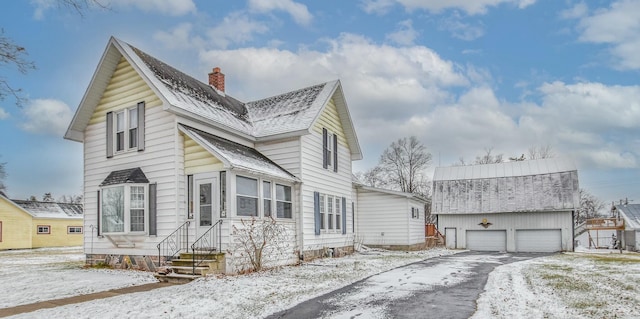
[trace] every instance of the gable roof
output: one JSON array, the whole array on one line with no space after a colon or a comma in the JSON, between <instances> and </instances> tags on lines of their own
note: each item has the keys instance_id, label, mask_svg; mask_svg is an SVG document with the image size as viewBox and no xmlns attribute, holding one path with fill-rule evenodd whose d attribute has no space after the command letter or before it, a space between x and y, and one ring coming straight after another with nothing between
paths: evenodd
<instances>
[{"instance_id":1,"label":"gable roof","mask_svg":"<svg viewBox=\"0 0 640 319\"><path fill-rule=\"evenodd\" d=\"M9 199L1 193L0 198L4 199L20 210L35 218L69 219L83 219L83 206L80 204L75 204L51 202L32 201Z\"/></svg>"},{"instance_id":2,"label":"gable roof","mask_svg":"<svg viewBox=\"0 0 640 319\"><path fill-rule=\"evenodd\" d=\"M180 130L208 151L222 162L226 168L250 172L250 173L267 175L290 181L299 181L299 179L289 172L275 163L255 149L198 130L184 125L180 125Z\"/></svg>"},{"instance_id":3,"label":"gable roof","mask_svg":"<svg viewBox=\"0 0 640 319\"><path fill-rule=\"evenodd\" d=\"M640 204L627 204L625 205L615 205L616 210L618 210L623 217L627 226L627 229L631 228L632 229L640 230Z\"/></svg>"},{"instance_id":4,"label":"gable roof","mask_svg":"<svg viewBox=\"0 0 640 319\"><path fill-rule=\"evenodd\" d=\"M375 192L393 195L403 197L421 202L421 203L426 204L429 202L421 196L414 194L405 192L386 189L368 186L359 183L353 182L353 184L356 189L360 189L371 192Z\"/></svg>"},{"instance_id":5,"label":"gable roof","mask_svg":"<svg viewBox=\"0 0 640 319\"><path fill-rule=\"evenodd\" d=\"M85 94L64 137L71 140L82 142L84 138L84 131L109 82L112 75L121 58L125 58L153 91L162 100L164 109L201 122L221 128L229 132L252 141L272 140L284 135L301 135L309 133L313 125L332 97L334 98L353 159L362 159L362 154L346 104L339 81L328 82L260 100L244 103L182 72L138 49L118 39L111 37Z\"/></svg>"}]
</instances>

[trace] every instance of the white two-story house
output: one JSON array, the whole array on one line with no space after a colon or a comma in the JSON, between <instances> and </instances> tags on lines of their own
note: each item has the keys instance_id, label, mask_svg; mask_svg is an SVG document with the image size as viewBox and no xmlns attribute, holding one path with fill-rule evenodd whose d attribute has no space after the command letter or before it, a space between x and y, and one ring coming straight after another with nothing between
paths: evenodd
<instances>
[{"instance_id":1,"label":"white two-story house","mask_svg":"<svg viewBox=\"0 0 640 319\"><path fill-rule=\"evenodd\" d=\"M163 259L174 253L171 249L183 249L201 236L210 234L210 245L225 253L235 240L233 230L245 219L271 217L287 228L289 253L285 264L326 254L340 255L353 249L353 226L352 161L362 159L362 154L340 81L324 83L256 101L240 101L225 93L224 76L217 67L209 75L209 83L204 83L115 38L111 38L65 135L66 139L84 143L84 231L87 260L107 260L112 264L151 270ZM227 272L233 272L232 261L227 261Z\"/></svg>"}]
</instances>

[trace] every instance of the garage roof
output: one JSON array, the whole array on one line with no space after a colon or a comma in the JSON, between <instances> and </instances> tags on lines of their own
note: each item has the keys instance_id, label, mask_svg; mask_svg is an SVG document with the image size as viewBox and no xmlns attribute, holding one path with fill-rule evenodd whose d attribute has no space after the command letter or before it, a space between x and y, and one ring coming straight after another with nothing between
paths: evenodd
<instances>
[{"instance_id":1,"label":"garage roof","mask_svg":"<svg viewBox=\"0 0 640 319\"><path fill-rule=\"evenodd\" d=\"M570 160L557 158L519 161L491 164L474 165L443 167L436 167L434 174L433 181L444 180L458 180L481 179L503 177L520 176L539 175L560 172L577 171L575 164Z\"/></svg>"}]
</instances>

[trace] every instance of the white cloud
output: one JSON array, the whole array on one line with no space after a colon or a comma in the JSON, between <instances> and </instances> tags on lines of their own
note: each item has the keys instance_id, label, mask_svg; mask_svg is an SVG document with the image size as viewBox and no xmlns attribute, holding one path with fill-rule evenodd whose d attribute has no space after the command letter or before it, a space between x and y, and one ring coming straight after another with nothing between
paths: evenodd
<instances>
[{"instance_id":1,"label":"white cloud","mask_svg":"<svg viewBox=\"0 0 640 319\"><path fill-rule=\"evenodd\" d=\"M468 23L464 23L461 16L456 12L449 17L443 19L439 25L439 29L450 31L451 35L462 40L469 41L474 40L484 35L484 31L483 27L479 26L475 26Z\"/></svg>"},{"instance_id":2,"label":"white cloud","mask_svg":"<svg viewBox=\"0 0 640 319\"><path fill-rule=\"evenodd\" d=\"M0 108L0 120L6 119L10 116L8 112L7 112L2 108Z\"/></svg>"},{"instance_id":3,"label":"white cloud","mask_svg":"<svg viewBox=\"0 0 640 319\"><path fill-rule=\"evenodd\" d=\"M612 56L612 67L624 70L635 70L640 69L640 30L640 1L632 0L621 0L613 3L607 8L596 9L591 15L586 15L578 9L574 17L580 17L577 28L581 33L579 37L580 41L589 43L604 44L609 46L609 52ZM570 12L566 16L571 16Z\"/></svg>"},{"instance_id":4,"label":"white cloud","mask_svg":"<svg viewBox=\"0 0 640 319\"><path fill-rule=\"evenodd\" d=\"M255 34L263 34L268 32L269 28L262 22L251 20L246 13L237 11L239 12L234 12L225 17L221 23L207 31L208 38L215 46L215 47L224 49L233 43L241 44L246 43L252 40Z\"/></svg>"},{"instance_id":5,"label":"white cloud","mask_svg":"<svg viewBox=\"0 0 640 319\"><path fill-rule=\"evenodd\" d=\"M361 0L361 6L364 11L369 14L373 13L380 14L386 14L389 10L397 2L394 0Z\"/></svg>"},{"instance_id":6,"label":"white cloud","mask_svg":"<svg viewBox=\"0 0 640 319\"><path fill-rule=\"evenodd\" d=\"M28 105L24 107L23 112L25 119L25 121L19 125L24 130L28 132L40 134L51 134L61 136L64 134L72 118L73 114L68 105L61 101L50 99L36 99L30 101Z\"/></svg>"},{"instance_id":7,"label":"white cloud","mask_svg":"<svg viewBox=\"0 0 640 319\"><path fill-rule=\"evenodd\" d=\"M398 23L399 30L395 32L390 33L386 35L386 39L394 43L405 46L413 45L416 38L418 37L419 33L414 29L412 24L412 20L405 20Z\"/></svg>"},{"instance_id":8,"label":"white cloud","mask_svg":"<svg viewBox=\"0 0 640 319\"><path fill-rule=\"evenodd\" d=\"M309 25L313 18L312 14L307 9L306 5L290 0L249 0L248 7L249 5L250 10L258 12L265 13L276 10L287 12L294 20L298 25Z\"/></svg>"},{"instance_id":9,"label":"white cloud","mask_svg":"<svg viewBox=\"0 0 640 319\"><path fill-rule=\"evenodd\" d=\"M579 2L570 8L562 11L560 13L560 17L564 19L576 19L581 18L587 15L588 11L588 9L587 5L583 2Z\"/></svg>"},{"instance_id":10,"label":"white cloud","mask_svg":"<svg viewBox=\"0 0 640 319\"><path fill-rule=\"evenodd\" d=\"M126 7L135 7L146 12L157 12L168 15L175 16L179 16L197 12L195 3L191 0L111 0L105 3L108 6L128 8Z\"/></svg>"},{"instance_id":11,"label":"white cloud","mask_svg":"<svg viewBox=\"0 0 640 319\"><path fill-rule=\"evenodd\" d=\"M395 0L409 10L421 9L429 11L433 13L441 13L442 11L451 9L464 11L467 15L479 15L487 13L487 12L490 7L495 7L504 4L514 5L521 9L525 8L535 3L537 0L476 0L472 1L466 0L431 0L427 1L419 0Z\"/></svg>"},{"instance_id":12,"label":"white cloud","mask_svg":"<svg viewBox=\"0 0 640 319\"><path fill-rule=\"evenodd\" d=\"M170 31L169 32L161 31L156 32L153 36L154 39L162 43L166 48L170 49L187 50L185 49L202 48L206 42L203 39L197 36L192 36L191 33L193 26L191 23L182 23L177 26Z\"/></svg>"},{"instance_id":13,"label":"white cloud","mask_svg":"<svg viewBox=\"0 0 640 319\"><path fill-rule=\"evenodd\" d=\"M48 10L54 7L55 7L55 1L53 0L31 0L31 4L36 7L35 8L34 15L34 19L38 20L42 20L44 17L44 13Z\"/></svg>"}]
</instances>

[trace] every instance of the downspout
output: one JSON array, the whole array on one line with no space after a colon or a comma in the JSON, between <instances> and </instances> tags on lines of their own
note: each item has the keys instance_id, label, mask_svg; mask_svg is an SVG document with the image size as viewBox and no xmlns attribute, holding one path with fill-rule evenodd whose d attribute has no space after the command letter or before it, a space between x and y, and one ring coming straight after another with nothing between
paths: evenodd
<instances>
[{"instance_id":1,"label":"downspout","mask_svg":"<svg viewBox=\"0 0 640 319\"><path fill-rule=\"evenodd\" d=\"M303 229L304 225L303 196L302 186L302 182L295 182L294 184L298 189L299 193L298 206L298 212L299 218L298 222L297 233L299 249L299 260L304 260L304 234Z\"/></svg>"},{"instance_id":2,"label":"downspout","mask_svg":"<svg viewBox=\"0 0 640 319\"><path fill-rule=\"evenodd\" d=\"M575 250L575 214L575 210L572 210L572 238L572 250L570 251L574 252Z\"/></svg>"}]
</instances>

